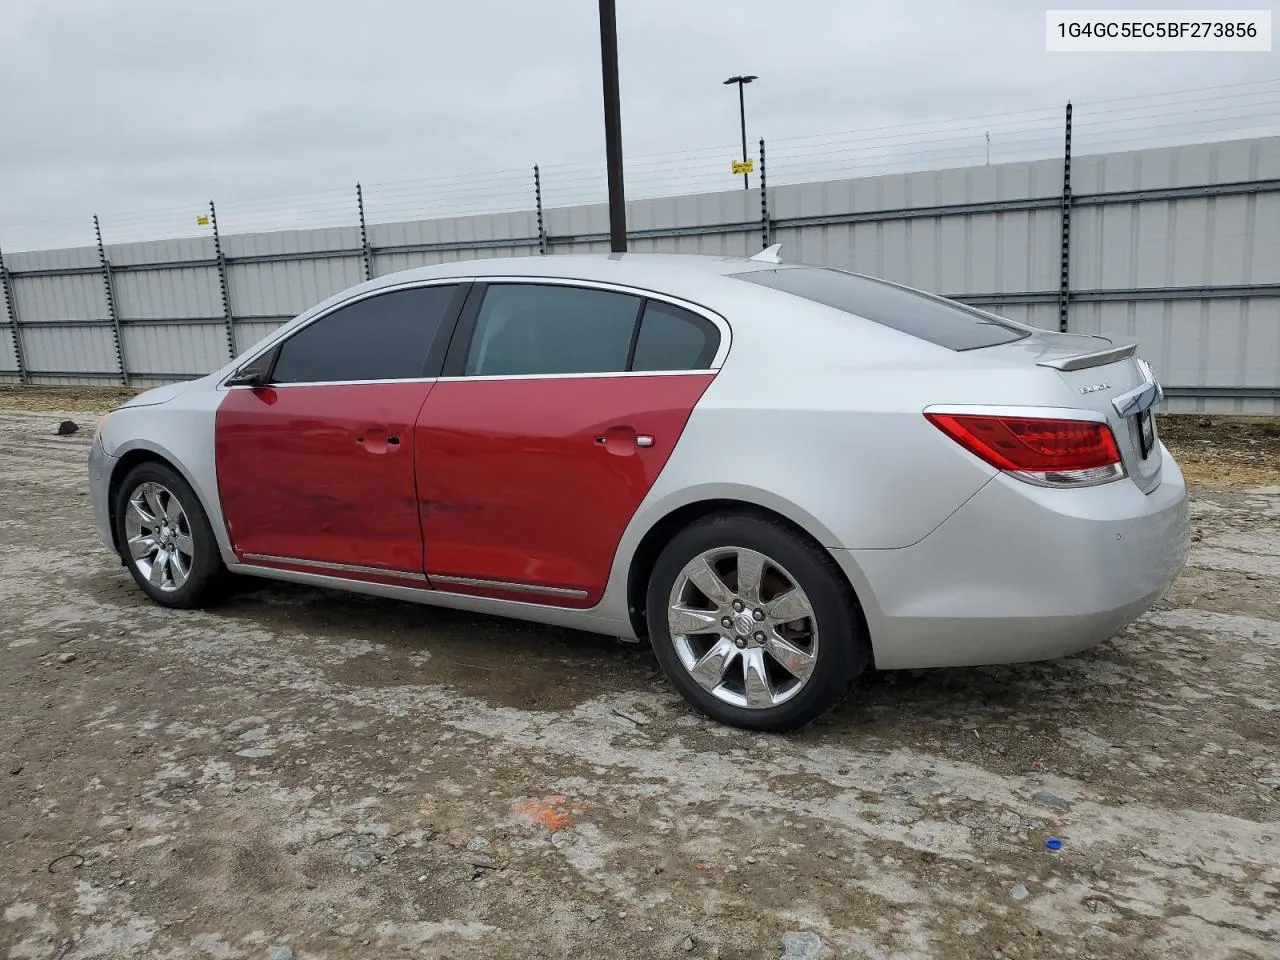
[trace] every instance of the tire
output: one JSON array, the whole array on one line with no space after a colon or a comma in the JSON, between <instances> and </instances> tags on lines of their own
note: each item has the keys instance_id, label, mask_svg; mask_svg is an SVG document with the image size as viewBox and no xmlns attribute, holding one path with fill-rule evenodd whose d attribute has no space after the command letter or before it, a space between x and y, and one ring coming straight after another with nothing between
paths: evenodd
<instances>
[{"instance_id":1,"label":"tire","mask_svg":"<svg viewBox=\"0 0 1280 960\"><path fill-rule=\"evenodd\" d=\"M155 602L166 607L189 609L203 606L220 598L226 573L209 520L192 488L175 470L161 463L148 462L131 469L120 485L115 504L115 526L122 559L139 587Z\"/></svg>"},{"instance_id":2,"label":"tire","mask_svg":"<svg viewBox=\"0 0 1280 960\"><path fill-rule=\"evenodd\" d=\"M739 728L778 732L798 729L840 704L870 661L869 644L854 594L831 556L785 523L772 517L737 512L714 514L692 524L673 537L658 558L647 586L646 609L650 639L667 678L694 707L716 720Z\"/></svg>"}]
</instances>

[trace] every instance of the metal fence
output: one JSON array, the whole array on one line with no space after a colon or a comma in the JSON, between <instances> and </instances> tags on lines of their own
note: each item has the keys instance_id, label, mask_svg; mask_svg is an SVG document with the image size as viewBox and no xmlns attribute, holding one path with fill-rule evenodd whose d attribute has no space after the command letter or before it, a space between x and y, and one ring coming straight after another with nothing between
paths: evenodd
<instances>
[{"instance_id":1,"label":"metal fence","mask_svg":"<svg viewBox=\"0 0 1280 960\"><path fill-rule=\"evenodd\" d=\"M756 189L640 199L627 204L631 250L744 255L781 241L785 260L842 267L941 293L1048 329L1138 336L1166 386L1170 409L1272 413L1280 410L1280 138L1271 137L1071 157L1069 113L1063 154L1054 159L771 186L765 144L758 143ZM544 176L536 167L530 172L527 209L506 213L389 223L367 223L362 188L352 191L352 226L223 235L211 202L207 236L121 244L102 243L102 224L94 217L96 246L15 253L0 260L0 380L53 384L122 383L143 386L201 375L218 367L306 307L368 277L453 259L607 251L608 221L604 203L543 209Z\"/></svg>"}]
</instances>

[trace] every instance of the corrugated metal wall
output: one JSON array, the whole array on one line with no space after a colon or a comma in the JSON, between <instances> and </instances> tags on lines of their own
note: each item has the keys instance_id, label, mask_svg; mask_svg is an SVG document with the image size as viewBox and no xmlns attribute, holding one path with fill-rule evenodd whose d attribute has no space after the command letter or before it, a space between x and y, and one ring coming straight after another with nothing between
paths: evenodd
<instances>
[{"instance_id":1,"label":"corrugated metal wall","mask_svg":"<svg viewBox=\"0 0 1280 960\"><path fill-rule=\"evenodd\" d=\"M1136 335L1172 394L1170 408L1257 412L1280 411L1280 137L1074 158L1068 326L1072 332ZM118 382L120 353L136 384L198 375L220 366L301 310L364 279L366 253L375 275L471 257L535 255L539 252L538 215L532 211L369 226L365 248L358 226L222 237L220 263L211 237L109 246L105 250L116 309L114 323L106 300L107 280L95 248L10 254L7 260L28 377L38 383ZM773 187L768 190L768 232L790 261L842 267L942 293L1045 328L1058 329L1062 234L1062 162L1043 161ZM765 228L758 189L634 201L627 205L632 250L748 255L762 248ZM608 209L603 204L546 210L544 243L552 254L607 251ZM12 337L0 337L0 378L17 378L18 364Z\"/></svg>"}]
</instances>

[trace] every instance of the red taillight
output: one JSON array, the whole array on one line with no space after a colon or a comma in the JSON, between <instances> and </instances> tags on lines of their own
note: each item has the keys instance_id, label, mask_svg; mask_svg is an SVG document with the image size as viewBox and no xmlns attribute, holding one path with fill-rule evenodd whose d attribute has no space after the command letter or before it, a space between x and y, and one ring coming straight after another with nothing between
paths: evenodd
<instances>
[{"instance_id":1,"label":"red taillight","mask_svg":"<svg viewBox=\"0 0 1280 960\"><path fill-rule=\"evenodd\" d=\"M1071 485L1102 482L1122 476L1121 457L1113 434L1108 424L1092 421L1003 416L938 413L925 413L926 418L954 440L985 461L1002 470L1028 475L1033 479L1058 485Z\"/></svg>"}]
</instances>

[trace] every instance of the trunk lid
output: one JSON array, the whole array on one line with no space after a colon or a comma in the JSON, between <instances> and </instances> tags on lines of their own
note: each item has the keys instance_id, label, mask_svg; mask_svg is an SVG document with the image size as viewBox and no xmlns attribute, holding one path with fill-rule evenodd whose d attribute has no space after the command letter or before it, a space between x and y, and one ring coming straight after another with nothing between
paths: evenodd
<instances>
[{"instance_id":1,"label":"trunk lid","mask_svg":"<svg viewBox=\"0 0 1280 960\"><path fill-rule=\"evenodd\" d=\"M1043 367L1046 375L1057 375L1070 391L1073 400L1064 405L1089 410L1104 415L1112 429L1128 474L1144 493L1152 492L1160 483L1161 456L1155 430L1154 409L1163 396L1158 383L1148 364L1136 355L1137 340L1125 337L1078 335L1038 331L1018 341L984 349L984 354Z\"/></svg>"}]
</instances>

